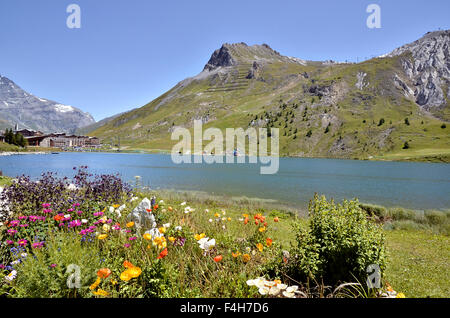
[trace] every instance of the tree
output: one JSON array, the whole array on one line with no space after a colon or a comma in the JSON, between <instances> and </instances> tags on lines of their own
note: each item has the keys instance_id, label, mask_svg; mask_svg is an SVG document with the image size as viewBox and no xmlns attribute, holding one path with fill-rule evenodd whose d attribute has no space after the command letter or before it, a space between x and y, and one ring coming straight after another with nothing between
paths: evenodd
<instances>
[{"instance_id":1,"label":"tree","mask_svg":"<svg viewBox=\"0 0 450 318\"><path fill-rule=\"evenodd\" d=\"M329 123L326 128L324 132L325 134L329 132L330 128L329 130L331 123Z\"/></svg>"},{"instance_id":2,"label":"tree","mask_svg":"<svg viewBox=\"0 0 450 318\"><path fill-rule=\"evenodd\" d=\"M378 126L380 126L384 124L385 122L384 118L381 118L379 121Z\"/></svg>"},{"instance_id":3,"label":"tree","mask_svg":"<svg viewBox=\"0 0 450 318\"><path fill-rule=\"evenodd\" d=\"M309 130L306 135L306 137L309 137L307 138L311 137L312 133L312 132L313 131Z\"/></svg>"},{"instance_id":4,"label":"tree","mask_svg":"<svg viewBox=\"0 0 450 318\"><path fill-rule=\"evenodd\" d=\"M444 122L440 127L443 129L447 128L446 127L446 125Z\"/></svg>"},{"instance_id":5,"label":"tree","mask_svg":"<svg viewBox=\"0 0 450 318\"><path fill-rule=\"evenodd\" d=\"M406 117L404 121L406 125L410 125L409 119L407 118Z\"/></svg>"},{"instance_id":6,"label":"tree","mask_svg":"<svg viewBox=\"0 0 450 318\"><path fill-rule=\"evenodd\" d=\"M402 150L403 149L409 149L410 147L407 141L404 143Z\"/></svg>"}]
</instances>

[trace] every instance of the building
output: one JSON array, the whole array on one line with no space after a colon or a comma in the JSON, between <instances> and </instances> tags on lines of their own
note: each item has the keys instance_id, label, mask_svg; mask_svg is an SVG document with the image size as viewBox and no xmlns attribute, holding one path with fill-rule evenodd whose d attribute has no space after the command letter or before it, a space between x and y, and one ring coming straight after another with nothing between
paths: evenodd
<instances>
[{"instance_id":1,"label":"building","mask_svg":"<svg viewBox=\"0 0 450 318\"><path fill-rule=\"evenodd\" d=\"M100 140L96 137L81 136L69 135L69 136L64 133L59 133L60 134L37 135L39 136L24 137L27 139L30 146L53 148L94 148L100 146Z\"/></svg>"}]
</instances>

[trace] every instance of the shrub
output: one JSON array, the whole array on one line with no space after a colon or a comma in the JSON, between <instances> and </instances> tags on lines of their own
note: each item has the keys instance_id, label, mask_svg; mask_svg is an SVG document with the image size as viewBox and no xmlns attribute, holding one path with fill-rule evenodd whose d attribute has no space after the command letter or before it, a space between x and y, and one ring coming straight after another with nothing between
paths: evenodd
<instances>
[{"instance_id":1,"label":"shrub","mask_svg":"<svg viewBox=\"0 0 450 318\"><path fill-rule=\"evenodd\" d=\"M378 218L383 219L387 216L387 212L386 208L383 207L378 205L368 204L364 204L362 203L358 206L362 209L370 216L375 216Z\"/></svg>"},{"instance_id":2,"label":"shrub","mask_svg":"<svg viewBox=\"0 0 450 318\"><path fill-rule=\"evenodd\" d=\"M398 207L397 208L393 208L389 210L389 214L392 218L394 220L415 220L416 218L416 213L412 210L411 210Z\"/></svg>"},{"instance_id":3,"label":"shrub","mask_svg":"<svg viewBox=\"0 0 450 318\"><path fill-rule=\"evenodd\" d=\"M427 210L429 211L425 211L425 217L428 223L432 225L438 225L443 224L447 221L447 217L446 214L440 211L434 210Z\"/></svg>"},{"instance_id":4,"label":"shrub","mask_svg":"<svg viewBox=\"0 0 450 318\"><path fill-rule=\"evenodd\" d=\"M318 281L322 279L327 284L336 285L340 282L348 282L357 280L361 282L365 282L367 275L366 270L369 264L378 264L383 273L385 266L385 255L384 236L381 227L368 220L366 214L359 206L359 201L345 201L341 204L336 205L333 201L328 202L324 196L320 198L316 195L309 208L310 216L310 223L307 229L297 226L296 231L296 247L291 251L292 259L287 264L285 269L290 277L303 281L308 278Z\"/></svg>"}]
</instances>

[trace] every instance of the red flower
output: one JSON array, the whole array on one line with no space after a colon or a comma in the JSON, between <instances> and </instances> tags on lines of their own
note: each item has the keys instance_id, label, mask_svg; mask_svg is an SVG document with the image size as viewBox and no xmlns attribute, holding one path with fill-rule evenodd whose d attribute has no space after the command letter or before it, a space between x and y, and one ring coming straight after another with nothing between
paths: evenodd
<instances>
[{"instance_id":1,"label":"red flower","mask_svg":"<svg viewBox=\"0 0 450 318\"><path fill-rule=\"evenodd\" d=\"M146 211L150 213L152 210L153 209L146 209Z\"/></svg>"},{"instance_id":2,"label":"red flower","mask_svg":"<svg viewBox=\"0 0 450 318\"><path fill-rule=\"evenodd\" d=\"M161 259L165 257L166 255L167 257L168 251L166 247L160 254L157 258L157 259Z\"/></svg>"},{"instance_id":3,"label":"red flower","mask_svg":"<svg viewBox=\"0 0 450 318\"><path fill-rule=\"evenodd\" d=\"M219 256L214 257L214 260L216 263L221 261L223 259L222 255L217 255Z\"/></svg>"},{"instance_id":4,"label":"red flower","mask_svg":"<svg viewBox=\"0 0 450 318\"><path fill-rule=\"evenodd\" d=\"M157 205L159 204L156 204L152 207L156 210L157 210L159 206Z\"/></svg>"}]
</instances>

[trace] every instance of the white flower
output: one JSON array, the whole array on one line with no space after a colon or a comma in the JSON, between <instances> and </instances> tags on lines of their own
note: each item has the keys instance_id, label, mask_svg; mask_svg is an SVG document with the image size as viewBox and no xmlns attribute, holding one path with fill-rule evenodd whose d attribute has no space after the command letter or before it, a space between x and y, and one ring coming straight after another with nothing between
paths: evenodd
<instances>
[{"instance_id":1,"label":"white flower","mask_svg":"<svg viewBox=\"0 0 450 318\"><path fill-rule=\"evenodd\" d=\"M207 220L211 223L214 221L211 219Z\"/></svg>"},{"instance_id":2,"label":"white flower","mask_svg":"<svg viewBox=\"0 0 450 318\"><path fill-rule=\"evenodd\" d=\"M28 254L26 253L21 253L21 257L26 258Z\"/></svg>"},{"instance_id":3,"label":"white flower","mask_svg":"<svg viewBox=\"0 0 450 318\"><path fill-rule=\"evenodd\" d=\"M20 260L16 260L12 262L11 261L11 265L16 265L20 263Z\"/></svg>"},{"instance_id":4,"label":"white flower","mask_svg":"<svg viewBox=\"0 0 450 318\"><path fill-rule=\"evenodd\" d=\"M179 205L183 206L186 205L186 202L183 202Z\"/></svg>"},{"instance_id":5,"label":"white flower","mask_svg":"<svg viewBox=\"0 0 450 318\"><path fill-rule=\"evenodd\" d=\"M182 229L182 227L180 226L176 226L175 229L177 231L181 231Z\"/></svg>"},{"instance_id":6,"label":"white flower","mask_svg":"<svg viewBox=\"0 0 450 318\"><path fill-rule=\"evenodd\" d=\"M165 201L161 200L160 199L159 204L164 204L164 202Z\"/></svg>"},{"instance_id":7,"label":"white flower","mask_svg":"<svg viewBox=\"0 0 450 318\"><path fill-rule=\"evenodd\" d=\"M167 224L163 224L163 227L167 229L168 228L169 228L171 224L169 223L165 223Z\"/></svg>"},{"instance_id":8,"label":"white flower","mask_svg":"<svg viewBox=\"0 0 450 318\"><path fill-rule=\"evenodd\" d=\"M295 293L297 292L298 288L298 286L294 286L296 285L288 287L287 287L285 291L282 292L283 296L287 297L288 298L295 298Z\"/></svg>"},{"instance_id":9,"label":"white flower","mask_svg":"<svg viewBox=\"0 0 450 318\"><path fill-rule=\"evenodd\" d=\"M221 211L223 215L226 215L226 211L224 210Z\"/></svg>"},{"instance_id":10,"label":"white flower","mask_svg":"<svg viewBox=\"0 0 450 318\"><path fill-rule=\"evenodd\" d=\"M209 237L205 237L201 239L196 243L198 243L200 248L206 251L208 251L214 248L216 243L215 239L209 239Z\"/></svg>"},{"instance_id":11,"label":"white flower","mask_svg":"<svg viewBox=\"0 0 450 318\"><path fill-rule=\"evenodd\" d=\"M88 223L88 220L87 219L83 219L80 221L84 224Z\"/></svg>"},{"instance_id":12,"label":"white flower","mask_svg":"<svg viewBox=\"0 0 450 318\"><path fill-rule=\"evenodd\" d=\"M205 209L205 212L208 213L209 211L209 209Z\"/></svg>"},{"instance_id":13,"label":"white flower","mask_svg":"<svg viewBox=\"0 0 450 318\"><path fill-rule=\"evenodd\" d=\"M132 197L130 200L130 202L133 202L139 198L137 197Z\"/></svg>"},{"instance_id":14,"label":"white flower","mask_svg":"<svg viewBox=\"0 0 450 318\"><path fill-rule=\"evenodd\" d=\"M265 280L262 278L261 277L251 280L247 280L247 285L251 286L255 286L259 288L263 287L264 285Z\"/></svg>"},{"instance_id":15,"label":"white flower","mask_svg":"<svg viewBox=\"0 0 450 318\"><path fill-rule=\"evenodd\" d=\"M70 214L66 214L65 216L64 214L64 218L71 218L71 215Z\"/></svg>"},{"instance_id":16,"label":"white flower","mask_svg":"<svg viewBox=\"0 0 450 318\"><path fill-rule=\"evenodd\" d=\"M242 218L237 219L241 222L245 220Z\"/></svg>"},{"instance_id":17,"label":"white flower","mask_svg":"<svg viewBox=\"0 0 450 318\"><path fill-rule=\"evenodd\" d=\"M222 221L226 221L226 217L224 217L223 216Z\"/></svg>"},{"instance_id":18,"label":"white flower","mask_svg":"<svg viewBox=\"0 0 450 318\"><path fill-rule=\"evenodd\" d=\"M270 289L268 287L264 286L260 288L258 289L260 290L258 290L261 295L267 295L269 293Z\"/></svg>"},{"instance_id":19,"label":"white flower","mask_svg":"<svg viewBox=\"0 0 450 318\"><path fill-rule=\"evenodd\" d=\"M15 270L12 271L6 276L5 277L6 280L10 282L15 279L17 275L17 271Z\"/></svg>"},{"instance_id":20,"label":"white flower","mask_svg":"<svg viewBox=\"0 0 450 318\"><path fill-rule=\"evenodd\" d=\"M270 288L269 291L269 295L275 296L279 294L280 292L280 288L279 290L278 286L274 286Z\"/></svg>"},{"instance_id":21,"label":"white flower","mask_svg":"<svg viewBox=\"0 0 450 318\"><path fill-rule=\"evenodd\" d=\"M110 206L109 208L109 212L112 213L113 213L115 209L113 208L115 207Z\"/></svg>"},{"instance_id":22,"label":"white flower","mask_svg":"<svg viewBox=\"0 0 450 318\"><path fill-rule=\"evenodd\" d=\"M226 226L224 225L222 227L224 231L226 228Z\"/></svg>"}]
</instances>

